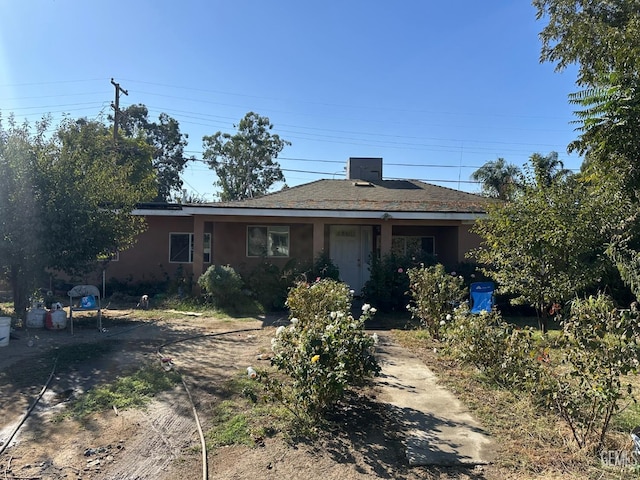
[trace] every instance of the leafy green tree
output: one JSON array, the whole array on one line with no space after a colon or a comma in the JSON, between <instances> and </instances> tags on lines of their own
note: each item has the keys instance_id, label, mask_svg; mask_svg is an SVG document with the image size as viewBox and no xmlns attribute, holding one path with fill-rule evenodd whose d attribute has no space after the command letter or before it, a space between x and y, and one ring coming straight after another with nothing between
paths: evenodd
<instances>
[{"instance_id":1,"label":"leafy green tree","mask_svg":"<svg viewBox=\"0 0 640 480\"><path fill-rule=\"evenodd\" d=\"M92 268L97 257L107 255L130 246L143 227L141 219L130 215L138 202L152 200L155 194L155 179L151 158L151 148L141 140L121 139L114 149L111 131L102 123L83 120L70 120L62 123L48 145L46 151L38 160L39 177L38 188L43 193L41 204L43 219L47 224L47 233L42 240L48 259L48 267L64 271L71 274Z\"/></svg>"},{"instance_id":2,"label":"leafy green tree","mask_svg":"<svg viewBox=\"0 0 640 480\"><path fill-rule=\"evenodd\" d=\"M579 138L568 147L586 156L582 168L582 176L591 183L594 194L604 199L611 206L617 206L616 214L606 219L607 253L614 262L624 282L630 287L636 298L640 298L640 201L637 188L640 181L640 166L637 160L640 155L640 139L637 134L640 128L640 83L613 74L597 86L586 89L570 97L571 102L582 107L576 114L581 125Z\"/></svg>"},{"instance_id":3,"label":"leafy green tree","mask_svg":"<svg viewBox=\"0 0 640 480\"><path fill-rule=\"evenodd\" d=\"M507 201L512 199L519 186L521 173L520 169L516 166L512 164L507 164L503 157L493 161L489 161L471 174L472 179L481 183L482 194L489 197Z\"/></svg>"},{"instance_id":4,"label":"leafy green tree","mask_svg":"<svg viewBox=\"0 0 640 480\"><path fill-rule=\"evenodd\" d=\"M537 10L537 18L549 20L539 35L542 41L541 60L555 63L557 70L562 70L573 63L578 66L578 83L582 85L596 85L601 75L613 72L637 74L640 70L640 11L637 0L616 0L612 1L592 0L533 0L532 4Z\"/></svg>"},{"instance_id":5,"label":"leafy green tree","mask_svg":"<svg viewBox=\"0 0 640 480\"><path fill-rule=\"evenodd\" d=\"M152 148L153 166L156 171L157 191L156 201L168 201L175 197L181 195L183 183L181 177L188 162L193 160L193 157L185 157L184 150L187 144L188 135L180 133L179 122L165 113L161 113L157 123L149 120L147 107L141 104L130 106L122 110L119 119L119 124L121 135L146 142Z\"/></svg>"},{"instance_id":6,"label":"leafy green tree","mask_svg":"<svg viewBox=\"0 0 640 480\"><path fill-rule=\"evenodd\" d=\"M9 117L7 128L3 124L0 116L0 274L7 279L12 289L15 312L23 312L27 306L28 296L35 290L38 273L44 271L45 263L39 239L44 237L46 224L42 222L42 215L39 203L40 192L37 188L36 176L38 172L36 151L32 146L42 143L44 134L49 125L49 121L45 120L36 125L36 132L32 133L28 124L18 125L13 117Z\"/></svg>"},{"instance_id":7,"label":"leafy green tree","mask_svg":"<svg viewBox=\"0 0 640 480\"><path fill-rule=\"evenodd\" d=\"M601 221L610 207L601 203L599 198L591 196L588 187L574 176L561 176L548 185L538 184L534 174L524 178L523 193L511 202L489 205L487 217L477 221L472 230L483 238L482 246L470 253L482 266L483 273L496 281L501 293L515 295L514 302L534 306L538 314L540 328L545 332L547 327L548 307L554 302L563 303L585 289L595 284L607 265L601 234Z\"/></svg>"},{"instance_id":8,"label":"leafy green tree","mask_svg":"<svg viewBox=\"0 0 640 480\"><path fill-rule=\"evenodd\" d=\"M272 133L273 126L270 122L269 118L261 116L253 112L248 112L239 124L237 133L233 135L219 131L212 135L203 137L203 157L216 172L218 179L215 184L223 189L219 195L222 201L241 200L264 195L275 183L286 181L279 164L276 160L278 155L289 142Z\"/></svg>"},{"instance_id":9,"label":"leafy green tree","mask_svg":"<svg viewBox=\"0 0 640 480\"><path fill-rule=\"evenodd\" d=\"M19 316L23 313L29 296L38 285L47 267L72 274L94 268L97 258L130 246L143 227L142 220L130 214L137 203L152 198L154 194L155 180L149 147L144 142L125 139L114 148L111 132L106 126L98 122L66 120L58 127L54 135L47 137L43 134L50 125L47 121L36 124L36 132L32 133L29 125L18 126L10 120L8 129L0 128L0 235L4 241L0 243L0 266L10 282L14 293L14 308Z\"/></svg>"},{"instance_id":10,"label":"leafy green tree","mask_svg":"<svg viewBox=\"0 0 640 480\"><path fill-rule=\"evenodd\" d=\"M593 185L593 194L603 197L602 203L619 208L604 220L610 226L602 238L608 243L607 254L615 263L625 283L630 286L636 296L640 298L640 201L637 189L640 179L640 171L637 160L640 156L640 139L637 133L640 126L640 13L637 0L619 0L608 2L593 0L582 1L568 0L534 0L538 18L549 20L540 35L542 42L541 61L555 62L559 71L572 64L578 65L578 83L586 88L570 97L570 102L579 106L578 117L580 137L569 146L570 151L577 151L585 156L582 177Z\"/></svg>"}]
</instances>

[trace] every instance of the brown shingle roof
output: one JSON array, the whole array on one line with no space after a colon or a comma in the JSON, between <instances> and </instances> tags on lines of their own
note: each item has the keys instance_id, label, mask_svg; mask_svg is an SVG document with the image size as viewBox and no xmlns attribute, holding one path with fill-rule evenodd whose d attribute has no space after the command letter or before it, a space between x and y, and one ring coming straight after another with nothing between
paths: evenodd
<instances>
[{"instance_id":1,"label":"brown shingle roof","mask_svg":"<svg viewBox=\"0 0 640 480\"><path fill-rule=\"evenodd\" d=\"M289 209L310 210L380 211L390 212L440 212L485 213L488 199L474 194L412 180L384 180L370 183L354 180L332 180L324 179L290 188L258 198L235 202L226 202L215 205L242 208Z\"/></svg>"}]
</instances>

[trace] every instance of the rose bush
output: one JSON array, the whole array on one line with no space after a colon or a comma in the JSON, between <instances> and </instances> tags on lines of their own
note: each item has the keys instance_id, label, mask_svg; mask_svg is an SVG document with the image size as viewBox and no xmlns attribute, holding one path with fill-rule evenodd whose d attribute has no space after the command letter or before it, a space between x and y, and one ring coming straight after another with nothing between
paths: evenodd
<instances>
[{"instance_id":1,"label":"rose bush","mask_svg":"<svg viewBox=\"0 0 640 480\"><path fill-rule=\"evenodd\" d=\"M349 388L361 385L368 379L379 373L380 369L374 354L377 337L364 332L364 323L376 310L365 303L358 319L351 314L351 293L345 284L326 278L312 284L300 283L291 289L287 301L290 311L290 326L279 326L272 341L272 365L287 376L283 378L262 374L268 390L272 397L282 402L301 420L312 422L317 421L332 406L342 399Z\"/></svg>"}]
</instances>

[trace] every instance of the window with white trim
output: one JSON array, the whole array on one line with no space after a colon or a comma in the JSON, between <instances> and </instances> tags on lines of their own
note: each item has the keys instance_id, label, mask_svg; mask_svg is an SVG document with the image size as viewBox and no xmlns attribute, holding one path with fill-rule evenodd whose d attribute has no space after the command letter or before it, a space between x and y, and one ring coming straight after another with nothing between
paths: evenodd
<instances>
[{"instance_id":1,"label":"window with white trim","mask_svg":"<svg viewBox=\"0 0 640 480\"><path fill-rule=\"evenodd\" d=\"M290 234L288 226L247 226L247 257L289 257L289 246Z\"/></svg>"},{"instance_id":2,"label":"window with white trim","mask_svg":"<svg viewBox=\"0 0 640 480\"><path fill-rule=\"evenodd\" d=\"M411 236L392 236L392 253L402 256L414 255L422 253L431 255L435 254L435 238L431 236L427 237Z\"/></svg>"},{"instance_id":3,"label":"window with white trim","mask_svg":"<svg viewBox=\"0 0 640 480\"><path fill-rule=\"evenodd\" d=\"M193 263L194 241L194 233L170 233L169 260L172 263ZM211 233L204 233L203 244L203 263L211 263Z\"/></svg>"}]
</instances>

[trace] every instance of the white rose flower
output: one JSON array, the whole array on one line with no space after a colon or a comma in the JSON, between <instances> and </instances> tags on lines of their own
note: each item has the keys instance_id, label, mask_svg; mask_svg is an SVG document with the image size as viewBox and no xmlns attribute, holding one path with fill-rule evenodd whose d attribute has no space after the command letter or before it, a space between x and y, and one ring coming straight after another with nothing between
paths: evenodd
<instances>
[{"instance_id":1,"label":"white rose flower","mask_svg":"<svg viewBox=\"0 0 640 480\"><path fill-rule=\"evenodd\" d=\"M279 326L276 331L276 337L280 336L285 330L285 327L283 326Z\"/></svg>"}]
</instances>

